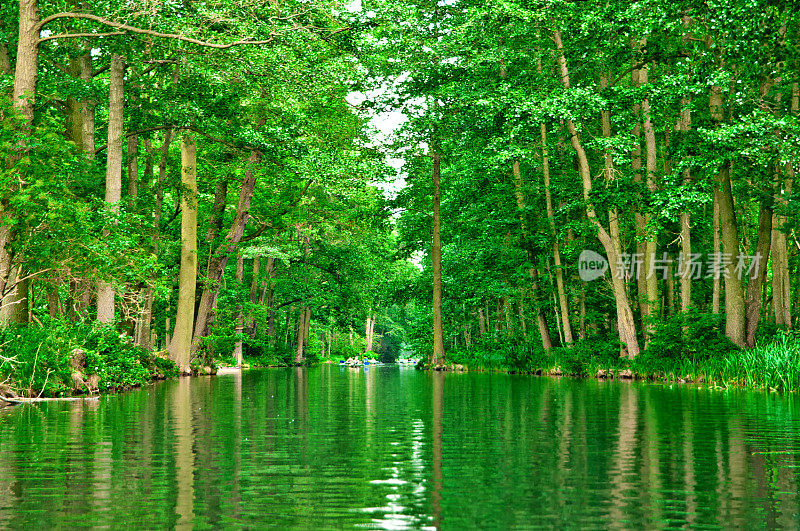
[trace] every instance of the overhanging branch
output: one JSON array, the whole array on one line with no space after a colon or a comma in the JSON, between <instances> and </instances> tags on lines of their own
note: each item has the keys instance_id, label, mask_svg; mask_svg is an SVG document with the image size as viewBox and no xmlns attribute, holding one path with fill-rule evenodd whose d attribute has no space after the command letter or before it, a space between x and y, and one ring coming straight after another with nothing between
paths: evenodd
<instances>
[{"instance_id":1,"label":"overhanging branch","mask_svg":"<svg viewBox=\"0 0 800 531\"><path fill-rule=\"evenodd\" d=\"M60 39L74 38L89 37L98 37L115 36L124 35L127 33L123 31L117 31L119 32L96 33L73 33L65 34L49 35L45 37L40 37L38 42L41 43L49 40Z\"/></svg>"},{"instance_id":2,"label":"overhanging branch","mask_svg":"<svg viewBox=\"0 0 800 531\"><path fill-rule=\"evenodd\" d=\"M178 34L160 32L132 26L87 13L63 12L48 16L40 21L36 28L37 34L49 23L56 20L65 18L70 19L82 19L91 20L110 27L119 29L124 31L113 33L120 35L129 32L147 35L160 38L179 40L205 47L220 49L226 49L241 45L259 45L272 43L278 34L271 33L269 39L263 40L242 39L225 44L213 43ZM64 34L39 38L38 42L59 38L71 38L79 34ZM296 26L291 29L297 30L305 28L304 26ZM103 34L84 34L84 36L94 36Z\"/></svg>"}]
</instances>

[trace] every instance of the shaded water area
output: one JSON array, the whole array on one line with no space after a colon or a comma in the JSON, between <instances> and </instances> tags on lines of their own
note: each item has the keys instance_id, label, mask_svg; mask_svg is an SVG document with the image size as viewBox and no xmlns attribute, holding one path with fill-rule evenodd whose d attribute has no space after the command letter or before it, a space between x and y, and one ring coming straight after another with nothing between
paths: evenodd
<instances>
[{"instance_id":1,"label":"shaded water area","mask_svg":"<svg viewBox=\"0 0 800 531\"><path fill-rule=\"evenodd\" d=\"M126 527L336 527L399 528L531 527L798 526L800 465L800 404L797 397L757 392L492 374L431 374L394 366L351 369L325 366L311 369L274 369L166 382L91 403L50 403L0 409L0 528L100 526Z\"/></svg>"}]
</instances>

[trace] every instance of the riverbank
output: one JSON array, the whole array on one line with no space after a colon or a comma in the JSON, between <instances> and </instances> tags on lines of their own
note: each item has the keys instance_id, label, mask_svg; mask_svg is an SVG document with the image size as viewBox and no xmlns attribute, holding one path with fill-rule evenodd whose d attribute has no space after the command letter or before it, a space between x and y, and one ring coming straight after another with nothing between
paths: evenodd
<instances>
[{"instance_id":1,"label":"riverbank","mask_svg":"<svg viewBox=\"0 0 800 531\"><path fill-rule=\"evenodd\" d=\"M178 377L180 373L173 361L168 358L166 351L152 351L135 345L130 338L111 325L49 321L38 327L0 327L0 397L19 398L66 398L96 396L105 392L116 392L139 387L149 382ZM234 367L236 362L232 355L211 355L207 353L191 362L191 376L218 374L218 369ZM243 368L256 368L293 366L293 350L274 350L259 356L246 356ZM309 356L305 364L312 365L320 361L316 356Z\"/></svg>"},{"instance_id":2,"label":"riverbank","mask_svg":"<svg viewBox=\"0 0 800 531\"><path fill-rule=\"evenodd\" d=\"M570 348L555 348L546 353L540 346L524 343L489 343L456 350L449 353L447 366L472 370L559 376L634 379L666 382L693 383L787 392L800 391L800 335L786 331L749 349L740 349L722 342L697 342L686 349L686 342L676 341L670 349L660 344L653 345L633 359L619 357L619 345L611 341L580 341Z\"/></svg>"},{"instance_id":3,"label":"riverbank","mask_svg":"<svg viewBox=\"0 0 800 531\"><path fill-rule=\"evenodd\" d=\"M106 391L117 391L137 387L148 382L178 376L178 371L173 362L145 349L134 345L130 339L111 327L78 323L53 322L41 327L7 327L0 329L0 395L11 397L36 397L47 398L91 395Z\"/></svg>"}]
</instances>

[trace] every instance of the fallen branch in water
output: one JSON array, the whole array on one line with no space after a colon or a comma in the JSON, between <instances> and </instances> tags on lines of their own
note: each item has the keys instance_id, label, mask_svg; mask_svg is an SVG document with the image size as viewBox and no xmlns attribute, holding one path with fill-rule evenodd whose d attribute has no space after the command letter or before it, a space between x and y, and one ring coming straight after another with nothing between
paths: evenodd
<instances>
[{"instance_id":1,"label":"fallen branch in water","mask_svg":"<svg viewBox=\"0 0 800 531\"><path fill-rule=\"evenodd\" d=\"M20 397L14 398L0 396L0 401L12 404L21 404L41 402L64 401L79 401L98 400L100 396L76 397L72 397L36 398L28 398Z\"/></svg>"}]
</instances>

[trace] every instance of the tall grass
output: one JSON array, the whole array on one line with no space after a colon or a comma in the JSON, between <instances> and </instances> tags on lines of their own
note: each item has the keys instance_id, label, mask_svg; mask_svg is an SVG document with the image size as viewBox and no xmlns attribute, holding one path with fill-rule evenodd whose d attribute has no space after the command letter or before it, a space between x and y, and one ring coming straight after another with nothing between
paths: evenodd
<instances>
[{"instance_id":1,"label":"tall grass","mask_svg":"<svg viewBox=\"0 0 800 531\"><path fill-rule=\"evenodd\" d=\"M771 389L781 391L796 391L800 389L800 337L792 333L787 333L778 336L771 341L759 344L753 348L730 353L724 358L721 373L721 380L726 383L755 388Z\"/></svg>"},{"instance_id":2,"label":"tall grass","mask_svg":"<svg viewBox=\"0 0 800 531\"><path fill-rule=\"evenodd\" d=\"M547 353L538 344L508 340L495 342L490 340L448 353L450 360L471 369L535 373L540 372L547 373L556 369L562 374L574 376L594 376L601 370L618 374L620 370L631 369L637 378L704 383L791 392L800 390L800 333L787 332L762 341L752 349L740 350L727 340L717 322L718 317L708 318L696 321L684 329L681 322L665 323L666 332L678 332L664 334L632 361L619 357L619 344L613 340L590 340L576 343L572 348L556 348Z\"/></svg>"}]
</instances>

